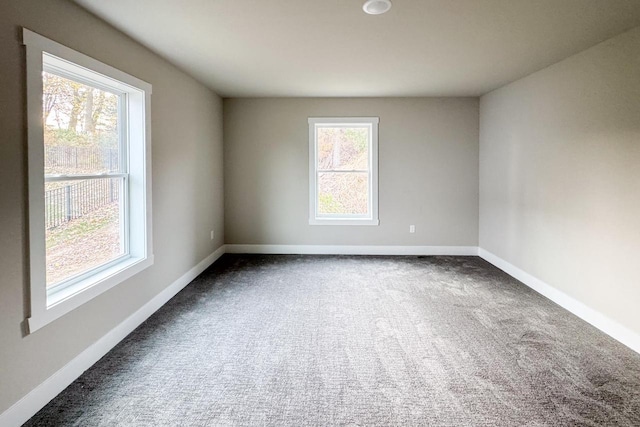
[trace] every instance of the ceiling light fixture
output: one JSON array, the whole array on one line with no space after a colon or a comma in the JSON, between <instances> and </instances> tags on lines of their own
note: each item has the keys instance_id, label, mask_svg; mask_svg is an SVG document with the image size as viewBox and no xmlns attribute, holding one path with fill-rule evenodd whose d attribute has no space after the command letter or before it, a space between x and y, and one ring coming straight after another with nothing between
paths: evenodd
<instances>
[{"instance_id":1,"label":"ceiling light fixture","mask_svg":"<svg viewBox=\"0 0 640 427\"><path fill-rule=\"evenodd\" d=\"M392 5L391 0L368 0L363 4L363 9L367 14L376 15L382 14L387 12L391 9Z\"/></svg>"}]
</instances>

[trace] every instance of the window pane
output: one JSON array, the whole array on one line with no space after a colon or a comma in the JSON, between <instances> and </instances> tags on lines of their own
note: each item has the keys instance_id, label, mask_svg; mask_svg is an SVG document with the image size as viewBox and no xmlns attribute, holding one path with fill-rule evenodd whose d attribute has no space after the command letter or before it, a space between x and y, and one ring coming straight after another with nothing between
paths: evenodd
<instances>
[{"instance_id":1,"label":"window pane","mask_svg":"<svg viewBox=\"0 0 640 427\"><path fill-rule=\"evenodd\" d=\"M107 172L119 172L119 144L118 119L119 97L114 94L46 72L43 72L43 106L45 174L93 174Z\"/></svg>"},{"instance_id":2,"label":"window pane","mask_svg":"<svg viewBox=\"0 0 640 427\"><path fill-rule=\"evenodd\" d=\"M122 240L120 213L122 206L122 178L99 178L79 181L45 182L46 269L47 286L53 285L106 263L124 254L124 246Z\"/></svg>"},{"instance_id":3,"label":"window pane","mask_svg":"<svg viewBox=\"0 0 640 427\"><path fill-rule=\"evenodd\" d=\"M367 214L368 208L368 174L359 172L336 172L332 173L318 173L318 214L358 214L363 215Z\"/></svg>"},{"instance_id":4,"label":"window pane","mask_svg":"<svg viewBox=\"0 0 640 427\"><path fill-rule=\"evenodd\" d=\"M357 127L351 128L342 128L320 127L317 130L318 156L318 170L368 170L368 154L369 132L368 128Z\"/></svg>"}]
</instances>

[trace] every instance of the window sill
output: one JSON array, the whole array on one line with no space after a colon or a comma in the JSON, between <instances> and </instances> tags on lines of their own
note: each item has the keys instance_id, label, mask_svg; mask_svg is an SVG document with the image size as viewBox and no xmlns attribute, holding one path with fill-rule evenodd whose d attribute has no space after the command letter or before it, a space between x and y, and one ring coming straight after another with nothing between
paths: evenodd
<instances>
[{"instance_id":1,"label":"window sill","mask_svg":"<svg viewBox=\"0 0 640 427\"><path fill-rule=\"evenodd\" d=\"M379 219L356 218L352 219L338 218L334 219L330 218L316 218L309 220L309 225L337 225L358 226L362 225L375 226L379 225Z\"/></svg>"},{"instance_id":2,"label":"window sill","mask_svg":"<svg viewBox=\"0 0 640 427\"><path fill-rule=\"evenodd\" d=\"M131 257L124 260L87 278L67 287L46 295L46 309L31 313L31 317L27 318L29 333L32 333L87 302L154 264L152 255L145 258L139 257Z\"/></svg>"}]
</instances>

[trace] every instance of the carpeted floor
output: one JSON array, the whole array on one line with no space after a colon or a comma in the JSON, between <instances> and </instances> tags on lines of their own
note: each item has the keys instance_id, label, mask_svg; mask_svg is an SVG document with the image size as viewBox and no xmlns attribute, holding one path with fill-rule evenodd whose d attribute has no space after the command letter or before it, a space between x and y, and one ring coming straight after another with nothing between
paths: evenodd
<instances>
[{"instance_id":1,"label":"carpeted floor","mask_svg":"<svg viewBox=\"0 0 640 427\"><path fill-rule=\"evenodd\" d=\"M437 426L485 426L640 425L640 356L477 257L252 256L225 255L36 415L26 425L77 426L328 426L432 425Z\"/></svg>"}]
</instances>

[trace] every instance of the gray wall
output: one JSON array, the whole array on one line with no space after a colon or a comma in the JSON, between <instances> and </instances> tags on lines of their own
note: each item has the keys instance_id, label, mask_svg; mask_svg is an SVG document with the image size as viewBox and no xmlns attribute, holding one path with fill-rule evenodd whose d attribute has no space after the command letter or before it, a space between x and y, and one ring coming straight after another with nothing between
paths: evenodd
<instances>
[{"instance_id":1,"label":"gray wall","mask_svg":"<svg viewBox=\"0 0 640 427\"><path fill-rule=\"evenodd\" d=\"M273 99L224 99L225 163L225 224L226 244L315 244L338 245L478 245L478 98L387 98L383 99L277 98ZM379 116L379 226L309 226L308 121L309 116ZM410 223L416 226L416 234L408 233Z\"/></svg>"},{"instance_id":2,"label":"gray wall","mask_svg":"<svg viewBox=\"0 0 640 427\"><path fill-rule=\"evenodd\" d=\"M480 246L640 334L638 307L640 300L640 198L640 27L603 43L482 97L480 107Z\"/></svg>"},{"instance_id":3,"label":"gray wall","mask_svg":"<svg viewBox=\"0 0 640 427\"><path fill-rule=\"evenodd\" d=\"M3 0L0 4L0 166L0 411L4 411L212 252L223 243L222 101L218 96L176 68L70 2L62 0ZM31 335L23 335L23 322L27 314L28 267L26 229L26 155L24 57L19 35L21 25L153 84L152 106L153 228L155 262L154 266ZM218 238L211 242L208 231L214 227Z\"/></svg>"}]
</instances>

